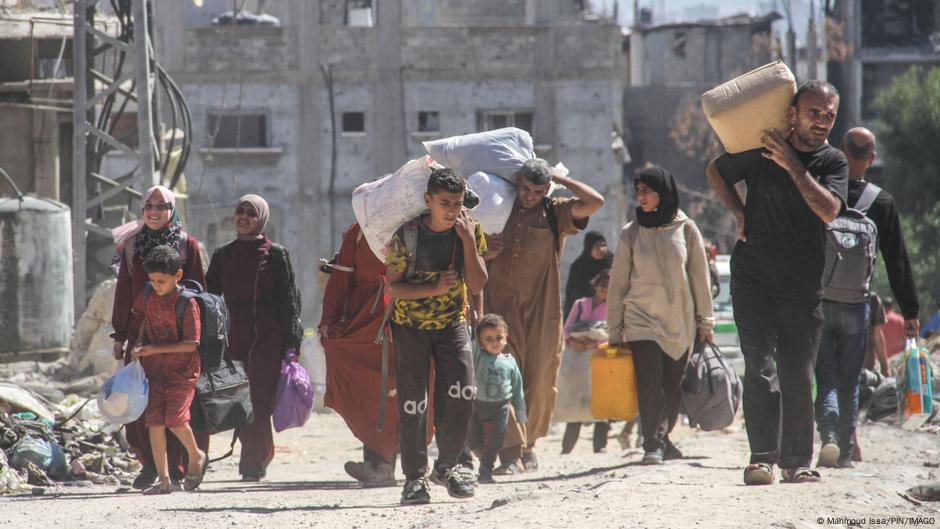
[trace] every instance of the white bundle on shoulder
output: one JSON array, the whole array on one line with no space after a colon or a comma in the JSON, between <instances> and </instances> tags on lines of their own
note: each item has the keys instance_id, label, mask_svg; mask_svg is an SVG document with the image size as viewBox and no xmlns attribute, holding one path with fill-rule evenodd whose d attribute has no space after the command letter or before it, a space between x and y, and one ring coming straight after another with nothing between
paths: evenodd
<instances>
[{"instance_id":1,"label":"white bundle on shoulder","mask_svg":"<svg viewBox=\"0 0 940 529\"><path fill-rule=\"evenodd\" d=\"M388 251L388 246L394 234L403 224L421 214L426 208L424 197L432 167L430 158L425 156L408 162L394 173L359 186L352 192L352 205L355 216L372 251L380 260L384 261Z\"/></svg>"}]
</instances>

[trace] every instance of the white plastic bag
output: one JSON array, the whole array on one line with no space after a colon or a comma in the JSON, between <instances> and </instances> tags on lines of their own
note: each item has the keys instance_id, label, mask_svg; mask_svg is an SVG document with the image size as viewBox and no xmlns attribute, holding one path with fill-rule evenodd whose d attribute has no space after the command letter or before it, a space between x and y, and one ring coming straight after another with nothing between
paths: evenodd
<instances>
[{"instance_id":1,"label":"white plastic bag","mask_svg":"<svg viewBox=\"0 0 940 529\"><path fill-rule=\"evenodd\" d=\"M352 192L352 205L355 216L370 247L375 255L384 262L392 236L405 222L414 218L426 210L424 198L431 170L429 157L423 157L408 162L395 173L361 185Z\"/></svg>"},{"instance_id":2,"label":"white plastic bag","mask_svg":"<svg viewBox=\"0 0 940 529\"><path fill-rule=\"evenodd\" d=\"M97 402L99 410L105 419L114 424L127 424L139 418L144 412L148 404L149 384L142 366L139 361L135 360L120 370L103 384L98 395Z\"/></svg>"},{"instance_id":3,"label":"white plastic bag","mask_svg":"<svg viewBox=\"0 0 940 529\"><path fill-rule=\"evenodd\" d=\"M528 132L514 127L510 127L484 132L451 137L423 143L432 159L444 166L450 168L465 178L479 171L496 175L511 180L526 161L535 157L532 139Z\"/></svg>"},{"instance_id":4,"label":"white plastic bag","mask_svg":"<svg viewBox=\"0 0 940 529\"><path fill-rule=\"evenodd\" d=\"M503 178L482 172L477 172L470 175L467 179L468 186L480 196L480 203L473 211L473 217L479 221L485 233L490 234L501 234L512 210L513 204L517 195L516 186Z\"/></svg>"}]
</instances>

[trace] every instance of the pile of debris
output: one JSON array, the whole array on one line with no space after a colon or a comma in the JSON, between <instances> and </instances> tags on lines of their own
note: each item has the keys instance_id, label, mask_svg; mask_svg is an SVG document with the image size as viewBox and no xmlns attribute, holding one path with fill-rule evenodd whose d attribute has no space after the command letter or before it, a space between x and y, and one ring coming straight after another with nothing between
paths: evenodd
<instances>
[{"instance_id":1,"label":"pile of debris","mask_svg":"<svg viewBox=\"0 0 940 529\"><path fill-rule=\"evenodd\" d=\"M35 392L12 382L0 382L0 494L14 493L23 491L42 492L44 488L62 485L120 485L130 483L140 467L131 453L121 430L102 419L94 398L82 398L72 393L56 404Z\"/></svg>"}]
</instances>

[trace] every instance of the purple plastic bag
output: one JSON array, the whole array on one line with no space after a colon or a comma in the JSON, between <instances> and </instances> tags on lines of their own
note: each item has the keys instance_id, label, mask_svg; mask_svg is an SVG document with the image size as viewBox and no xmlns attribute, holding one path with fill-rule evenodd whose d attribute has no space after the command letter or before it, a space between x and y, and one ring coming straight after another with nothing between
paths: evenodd
<instances>
[{"instance_id":1,"label":"purple plastic bag","mask_svg":"<svg viewBox=\"0 0 940 529\"><path fill-rule=\"evenodd\" d=\"M280 432L289 428L304 426L312 411L314 403L314 391L308 373L301 364L285 359L282 363L281 375L276 390L276 399L273 414L273 424L275 431Z\"/></svg>"}]
</instances>

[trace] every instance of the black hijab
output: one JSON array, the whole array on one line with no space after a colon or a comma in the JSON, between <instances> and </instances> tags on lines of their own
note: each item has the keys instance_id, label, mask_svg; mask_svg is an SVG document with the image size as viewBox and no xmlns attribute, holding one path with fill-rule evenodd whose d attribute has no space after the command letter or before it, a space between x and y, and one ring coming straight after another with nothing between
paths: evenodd
<instances>
[{"instance_id":1,"label":"black hijab","mask_svg":"<svg viewBox=\"0 0 940 529\"><path fill-rule=\"evenodd\" d=\"M660 201L657 209L648 213L644 212L640 206L636 208L637 222L644 228L656 228L670 223L674 220L679 208L679 199L677 187L673 176L670 172L659 166L652 166L641 171L634 179L634 184L642 182L659 194Z\"/></svg>"},{"instance_id":2,"label":"black hijab","mask_svg":"<svg viewBox=\"0 0 940 529\"><path fill-rule=\"evenodd\" d=\"M598 273L611 267L613 255L609 248L605 257L599 260L593 258L591 254L593 248L596 243L602 241L606 242L605 238L599 231L590 231L585 234L583 251L570 267L566 287L563 317L566 318L572 307L577 300L583 297L593 296L594 292L591 281Z\"/></svg>"}]
</instances>

